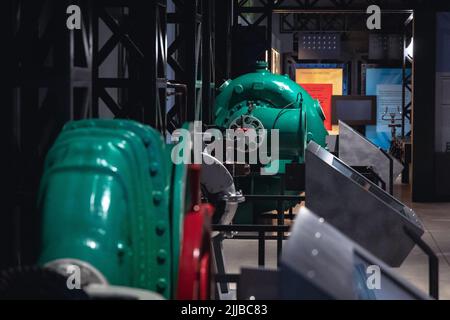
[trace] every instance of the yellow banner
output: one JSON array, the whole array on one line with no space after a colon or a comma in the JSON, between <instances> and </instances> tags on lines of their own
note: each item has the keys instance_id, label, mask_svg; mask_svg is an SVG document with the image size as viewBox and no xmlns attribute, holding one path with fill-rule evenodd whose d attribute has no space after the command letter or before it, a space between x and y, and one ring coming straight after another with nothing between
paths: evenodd
<instances>
[{"instance_id":1,"label":"yellow banner","mask_svg":"<svg viewBox=\"0 0 450 320\"><path fill-rule=\"evenodd\" d=\"M328 69L314 68L301 68L296 70L296 82L301 85L304 84L332 84L333 88L333 95L343 95L343 69L332 68Z\"/></svg>"}]
</instances>

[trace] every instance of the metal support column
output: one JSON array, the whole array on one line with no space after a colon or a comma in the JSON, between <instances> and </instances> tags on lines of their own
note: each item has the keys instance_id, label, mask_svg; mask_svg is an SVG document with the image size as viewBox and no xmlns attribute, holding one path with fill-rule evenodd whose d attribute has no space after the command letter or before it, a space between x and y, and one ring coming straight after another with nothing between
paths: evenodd
<instances>
[{"instance_id":1,"label":"metal support column","mask_svg":"<svg viewBox=\"0 0 450 320\"><path fill-rule=\"evenodd\" d=\"M175 79L176 83L186 85L187 89L187 95L186 99L188 108L184 119L177 119L178 110L177 106L172 107L169 112L169 122L172 130L182 125L181 121L189 121L202 120L206 123L210 123L212 116L210 112L213 106L215 74L214 69L214 25L212 21L213 14L216 1L198 0L187 1L173 0L175 7L175 11L168 13L168 23L175 25L176 31L176 35L174 41L169 44L168 53L168 63L175 73Z\"/></svg>"},{"instance_id":2,"label":"metal support column","mask_svg":"<svg viewBox=\"0 0 450 320\"><path fill-rule=\"evenodd\" d=\"M45 154L64 124L69 120L86 118L92 115L91 102L92 80L91 76L92 66L92 27L91 2L86 0L66 1L37 0L35 1L10 1L10 10L6 13L11 16L12 38L7 50L11 52L12 92L11 137L12 157L14 165L11 170L14 175L14 181L10 187L14 195L10 200L14 203L7 208L13 219L5 219L13 224L4 226L10 236L7 241L13 250L13 257L6 257L6 265L17 265L33 263L35 259L39 242L37 226L40 218L36 209L37 192ZM81 9L81 30L69 30L66 26L66 8L72 4L78 5Z\"/></svg>"},{"instance_id":3,"label":"metal support column","mask_svg":"<svg viewBox=\"0 0 450 320\"><path fill-rule=\"evenodd\" d=\"M98 47L99 41L95 41L96 45L94 53L94 93L93 98L99 104L99 100L118 118L130 118L151 125L164 133L166 124L166 54L167 50L166 41L166 0L160 0L147 2L134 0L128 1L100 0L95 2L94 19L94 37L99 37L101 30L99 30L100 23L104 23L112 34L101 47ZM115 56L123 57L117 60L117 69L126 70L127 77L119 71L106 75L102 74L102 67L106 61Z\"/></svg>"}]
</instances>

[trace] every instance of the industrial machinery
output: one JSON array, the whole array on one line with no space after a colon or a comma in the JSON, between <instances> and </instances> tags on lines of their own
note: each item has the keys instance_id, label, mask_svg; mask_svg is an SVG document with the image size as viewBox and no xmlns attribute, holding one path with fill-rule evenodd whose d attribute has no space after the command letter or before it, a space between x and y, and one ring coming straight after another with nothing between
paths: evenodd
<instances>
[{"instance_id":1,"label":"industrial machinery","mask_svg":"<svg viewBox=\"0 0 450 320\"><path fill-rule=\"evenodd\" d=\"M403 169L403 165L394 157L392 155L376 145L351 127L343 121L339 121L339 158L346 164L354 168L357 166L365 166L373 168L374 173L378 175L382 182L386 185L385 189L393 196L393 187L394 181L401 173Z\"/></svg>"},{"instance_id":2,"label":"industrial machinery","mask_svg":"<svg viewBox=\"0 0 450 320\"><path fill-rule=\"evenodd\" d=\"M395 271L331 224L306 207L302 207L299 212L292 228L290 237L287 241L282 254L280 266L276 269L251 268L247 267L242 269L237 291L238 299L269 300L273 299L290 300L427 300L438 296L428 296L397 275Z\"/></svg>"},{"instance_id":3,"label":"industrial machinery","mask_svg":"<svg viewBox=\"0 0 450 320\"><path fill-rule=\"evenodd\" d=\"M306 151L306 189L307 197L306 206L324 218L340 231L392 267L399 267L411 251L424 232L424 228L419 218L414 211L400 202L339 159L314 142L310 142Z\"/></svg>"},{"instance_id":4,"label":"industrial machinery","mask_svg":"<svg viewBox=\"0 0 450 320\"><path fill-rule=\"evenodd\" d=\"M213 212L213 206L201 202L200 179L200 166L183 164L172 164L170 157L171 149L156 130L133 121L123 120L85 120L67 123L47 156L40 188L38 204L42 217L42 243L38 265L44 270L68 277L75 270L80 270L81 288L88 296L139 298L147 299L153 297L187 299L206 299L210 297L210 222Z\"/></svg>"},{"instance_id":5,"label":"industrial machinery","mask_svg":"<svg viewBox=\"0 0 450 320\"><path fill-rule=\"evenodd\" d=\"M244 130L253 129L258 132L264 129L268 131L268 137L273 129L279 130L279 154L278 158L279 170L273 175L260 175L260 167L250 169L250 173L234 177L238 187L245 194L268 195L287 194L298 195L303 189L301 185L285 188L285 184L289 186L284 179L288 170L303 170L305 150L308 142L313 140L325 148L327 132L324 126L325 117L319 102L311 97L304 89L286 76L273 74L267 70L267 62L257 62L255 72L243 75L233 80L226 81L219 89L220 93L217 97L214 112L216 126L222 129ZM236 221L248 223L252 222L252 213L270 211L277 208L277 202L268 200L255 203L247 202L239 206ZM245 150L259 147L250 145ZM270 167L266 164L265 168L270 172Z\"/></svg>"},{"instance_id":6,"label":"industrial machinery","mask_svg":"<svg viewBox=\"0 0 450 320\"><path fill-rule=\"evenodd\" d=\"M394 273L388 266L328 223L326 219L321 218L307 208L302 208L295 222L289 239L283 253L280 275L279 294L281 299L317 299L362 300L426 300L430 298Z\"/></svg>"},{"instance_id":7,"label":"industrial machinery","mask_svg":"<svg viewBox=\"0 0 450 320\"><path fill-rule=\"evenodd\" d=\"M213 203L216 210L212 221L214 224L218 223L224 225L231 224L237 211L239 204L245 201L245 199L239 190L236 190L232 175L230 173L226 167L217 159L206 153L203 153L203 159L210 159L202 163L201 174L201 184L203 197L207 199L209 203Z\"/></svg>"}]
</instances>

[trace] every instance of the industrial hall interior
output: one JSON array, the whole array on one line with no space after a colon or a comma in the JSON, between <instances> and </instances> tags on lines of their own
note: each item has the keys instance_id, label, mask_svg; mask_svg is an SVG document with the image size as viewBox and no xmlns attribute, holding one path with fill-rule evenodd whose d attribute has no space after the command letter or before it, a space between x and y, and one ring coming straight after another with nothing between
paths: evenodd
<instances>
[{"instance_id":1,"label":"industrial hall interior","mask_svg":"<svg viewBox=\"0 0 450 320\"><path fill-rule=\"evenodd\" d=\"M5 204L0 224L0 300L286 300L450 300L450 1L423 0L3 0L2 5L4 63L6 128Z\"/></svg>"}]
</instances>

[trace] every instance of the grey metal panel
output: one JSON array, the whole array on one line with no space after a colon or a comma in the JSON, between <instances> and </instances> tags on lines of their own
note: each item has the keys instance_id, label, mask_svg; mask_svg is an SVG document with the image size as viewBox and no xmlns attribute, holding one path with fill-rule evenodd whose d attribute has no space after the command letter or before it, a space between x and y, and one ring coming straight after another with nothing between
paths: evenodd
<instances>
[{"instance_id":1,"label":"grey metal panel","mask_svg":"<svg viewBox=\"0 0 450 320\"><path fill-rule=\"evenodd\" d=\"M324 219L320 219L312 214L309 210L302 208L297 216L290 236L283 250L281 264L281 291L282 299L288 299L292 298L299 299L330 299L338 297L342 299L354 299L355 295L351 286L352 278L351 268L353 252L352 247L337 230L324 223ZM301 285L295 280L294 274L299 274L304 277ZM322 251L321 248L329 248Z\"/></svg>"},{"instance_id":2,"label":"grey metal panel","mask_svg":"<svg viewBox=\"0 0 450 320\"><path fill-rule=\"evenodd\" d=\"M299 213L292 228L291 235L284 248L280 268L280 299L287 299L399 299L403 300L412 299L430 299L424 294L396 275L388 266L340 232L325 220L317 216L307 208L302 208ZM380 268L380 289L368 289L367 280L370 274L366 273L367 267L376 265Z\"/></svg>"},{"instance_id":3,"label":"grey metal panel","mask_svg":"<svg viewBox=\"0 0 450 320\"><path fill-rule=\"evenodd\" d=\"M278 299L279 283L279 273L277 269L260 268L252 268L246 267L241 269L239 280L237 286L237 300L274 300Z\"/></svg>"},{"instance_id":4,"label":"grey metal panel","mask_svg":"<svg viewBox=\"0 0 450 320\"><path fill-rule=\"evenodd\" d=\"M203 161L201 171L201 184L206 188L209 193L214 194L230 190L235 191L234 183L233 178L229 172L223 164L217 159L209 154L202 152Z\"/></svg>"},{"instance_id":5,"label":"grey metal panel","mask_svg":"<svg viewBox=\"0 0 450 320\"><path fill-rule=\"evenodd\" d=\"M389 186L390 162L386 155L381 151L379 147L372 143L359 133L354 130L343 121L339 121L339 158L345 162L348 166L372 166L376 172L385 183L387 187ZM395 158L391 157L393 161L393 181L399 176L403 169L403 165Z\"/></svg>"},{"instance_id":6,"label":"grey metal panel","mask_svg":"<svg viewBox=\"0 0 450 320\"><path fill-rule=\"evenodd\" d=\"M201 175L200 179L201 184L208 193L220 195L219 201L224 201L225 204L223 212L217 212L214 214L221 214L219 222L221 224L231 224L238 208L238 204L244 202L245 200L240 191L236 191L233 178L227 169L219 160L207 153L202 153L203 161L201 169Z\"/></svg>"},{"instance_id":7,"label":"grey metal panel","mask_svg":"<svg viewBox=\"0 0 450 320\"><path fill-rule=\"evenodd\" d=\"M298 39L298 59L340 59L341 55L341 35L338 33L334 33L326 32L328 33L318 32L299 32Z\"/></svg>"},{"instance_id":8,"label":"grey metal panel","mask_svg":"<svg viewBox=\"0 0 450 320\"><path fill-rule=\"evenodd\" d=\"M328 149L331 153L335 153L335 155L338 151L338 135L327 135L326 137L326 141Z\"/></svg>"},{"instance_id":9,"label":"grey metal panel","mask_svg":"<svg viewBox=\"0 0 450 320\"><path fill-rule=\"evenodd\" d=\"M424 233L423 226L414 212L328 152L315 143L310 141L306 153L306 205L347 236L390 265L394 267L400 266L414 246L414 242L404 233L405 226L420 236Z\"/></svg>"}]
</instances>

